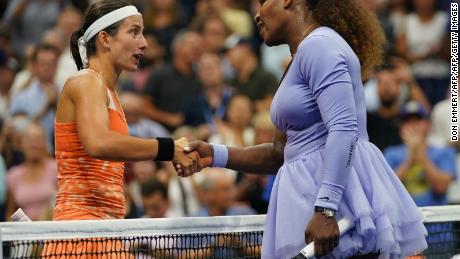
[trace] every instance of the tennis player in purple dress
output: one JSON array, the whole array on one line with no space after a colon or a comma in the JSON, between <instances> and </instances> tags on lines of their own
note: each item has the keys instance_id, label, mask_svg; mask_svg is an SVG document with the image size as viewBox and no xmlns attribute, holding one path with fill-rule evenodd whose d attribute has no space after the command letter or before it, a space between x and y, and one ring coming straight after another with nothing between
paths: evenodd
<instances>
[{"instance_id":1,"label":"tennis player in purple dress","mask_svg":"<svg viewBox=\"0 0 460 259\"><path fill-rule=\"evenodd\" d=\"M426 231L422 221L422 215L400 181L387 163L378 148L368 141L362 75L378 64L384 42L381 30L375 17L360 5L358 0L262 0L260 10L256 18L262 38L269 45L289 44L293 59L272 102L271 117L277 128L273 143L244 148L231 148L221 145L211 145L204 142L191 142L189 150L197 150L202 158L203 166L225 167L246 172L277 173L272 190L263 241L262 258L292 258L309 242L315 241L315 255L329 258L399 258L422 251L428 246L425 240ZM351 218L355 226L343 235L339 235L337 220L344 217ZM181 175L181 165L176 165L177 170Z\"/></svg>"}]
</instances>

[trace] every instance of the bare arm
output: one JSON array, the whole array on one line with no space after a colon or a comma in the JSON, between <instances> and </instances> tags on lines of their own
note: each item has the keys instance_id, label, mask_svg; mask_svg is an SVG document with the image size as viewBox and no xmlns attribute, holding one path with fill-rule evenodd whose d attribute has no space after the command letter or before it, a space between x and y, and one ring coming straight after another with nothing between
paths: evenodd
<instances>
[{"instance_id":1,"label":"bare arm","mask_svg":"<svg viewBox=\"0 0 460 259\"><path fill-rule=\"evenodd\" d=\"M446 193L450 183L454 179L449 173L443 171L434 164L427 156L426 152L422 152L419 156L419 160L422 164L425 171L427 181L431 187L432 185L433 191L437 194L443 195Z\"/></svg>"},{"instance_id":2,"label":"bare arm","mask_svg":"<svg viewBox=\"0 0 460 259\"><path fill-rule=\"evenodd\" d=\"M64 89L62 100L59 104L57 116L57 121L61 114L65 112L75 114L74 119L77 125L78 134L81 142L87 154L92 157L105 160L118 161L129 161L152 160L157 157L159 144L157 140L153 139L144 139L123 135L110 129L109 124L108 100L107 89L102 80L94 75L87 74L73 78ZM197 154L193 154L189 157L185 156L180 143L176 140L175 147L174 161L182 161L187 171L191 171L196 170L197 164ZM192 157L196 157L192 161Z\"/></svg>"},{"instance_id":3,"label":"bare arm","mask_svg":"<svg viewBox=\"0 0 460 259\"><path fill-rule=\"evenodd\" d=\"M407 174L413 163L413 159L409 153L408 157L395 171L399 179L403 182L405 181Z\"/></svg>"},{"instance_id":4,"label":"bare arm","mask_svg":"<svg viewBox=\"0 0 460 259\"><path fill-rule=\"evenodd\" d=\"M410 54L407 40L407 36L406 33L402 33L396 40L396 50L397 52L400 56L405 58L409 63L413 63L422 59L426 58L428 56L425 54L420 54L416 55Z\"/></svg>"},{"instance_id":5,"label":"bare arm","mask_svg":"<svg viewBox=\"0 0 460 259\"><path fill-rule=\"evenodd\" d=\"M229 157L227 165L227 168L240 171L249 172L253 172L259 174L276 174L276 172L282 164L284 160L284 149L286 142L286 136L282 131L276 130L273 140L273 143L267 143L244 148L237 148L229 147Z\"/></svg>"},{"instance_id":6,"label":"bare arm","mask_svg":"<svg viewBox=\"0 0 460 259\"><path fill-rule=\"evenodd\" d=\"M286 135L280 131L276 131L273 139L273 143L267 143L249 147L241 148L228 148L228 160L225 168L258 174L276 174L277 169L281 166L284 160L284 148L286 141ZM213 159L213 149L211 145L205 142L199 141L192 141L186 151L187 152L197 151L199 153L203 167L211 166ZM181 168L181 166L176 164L176 170Z\"/></svg>"},{"instance_id":7,"label":"bare arm","mask_svg":"<svg viewBox=\"0 0 460 259\"><path fill-rule=\"evenodd\" d=\"M75 119L77 126L79 137L86 152L89 156L101 159L116 161L121 161L130 160L134 161L141 160L153 160L157 156L158 150L158 145L157 141L150 139L142 139L123 135L109 129L108 97L106 87L101 80L94 76L88 75L86 76L79 76L77 80L72 80L66 90L75 108Z\"/></svg>"}]
</instances>

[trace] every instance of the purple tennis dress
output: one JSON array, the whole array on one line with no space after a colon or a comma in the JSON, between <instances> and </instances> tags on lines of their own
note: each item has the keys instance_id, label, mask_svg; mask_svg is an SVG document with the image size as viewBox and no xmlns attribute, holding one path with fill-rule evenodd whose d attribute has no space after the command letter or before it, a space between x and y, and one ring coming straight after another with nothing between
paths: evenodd
<instances>
[{"instance_id":1,"label":"purple tennis dress","mask_svg":"<svg viewBox=\"0 0 460 259\"><path fill-rule=\"evenodd\" d=\"M426 230L422 221L422 215L402 184L388 164L378 148L368 141L368 135L366 129L366 114L360 64L356 55L342 37L330 28L320 27L314 31L300 43L298 50L272 102L271 113L272 120L278 129L286 133L287 141L284 151L284 163L278 172L272 190L263 241L262 258L293 258L304 246L304 232L309 221L314 212L314 205L338 209L337 218L348 217L354 220L355 226L341 237L339 245L327 258L345 258L359 253L363 254L380 251L382 258L399 258L422 251L428 246L425 240Z\"/></svg>"}]
</instances>

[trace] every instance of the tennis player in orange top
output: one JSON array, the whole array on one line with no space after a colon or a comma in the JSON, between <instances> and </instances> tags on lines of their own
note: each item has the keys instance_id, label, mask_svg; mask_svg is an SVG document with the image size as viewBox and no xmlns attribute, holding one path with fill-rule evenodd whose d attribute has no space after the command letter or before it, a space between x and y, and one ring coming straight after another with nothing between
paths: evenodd
<instances>
[{"instance_id":1,"label":"tennis player in orange top","mask_svg":"<svg viewBox=\"0 0 460 259\"><path fill-rule=\"evenodd\" d=\"M177 162L186 165L180 174L187 176L200 168L197 152L190 156L183 153L183 143L168 138L144 139L128 136L128 126L115 89L117 78L122 71L132 71L136 70L147 44L143 34L143 18L135 7L122 0L106 0L96 2L89 7L81 28L72 34L71 43L72 54L79 71L66 82L59 100L56 115L55 130L56 157L58 168L58 191L53 220L120 219L124 217L125 205L123 186L124 161L152 160Z\"/></svg>"}]
</instances>

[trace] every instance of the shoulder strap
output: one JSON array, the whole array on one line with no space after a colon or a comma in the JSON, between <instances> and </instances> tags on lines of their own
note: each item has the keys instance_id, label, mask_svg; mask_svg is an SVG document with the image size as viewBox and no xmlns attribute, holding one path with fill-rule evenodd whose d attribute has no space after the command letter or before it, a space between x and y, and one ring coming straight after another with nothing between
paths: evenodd
<instances>
[{"instance_id":1,"label":"shoulder strap","mask_svg":"<svg viewBox=\"0 0 460 259\"><path fill-rule=\"evenodd\" d=\"M115 105L113 99L112 95L108 87L107 90L107 91L109 99L109 103L108 108L110 109L117 110Z\"/></svg>"}]
</instances>

